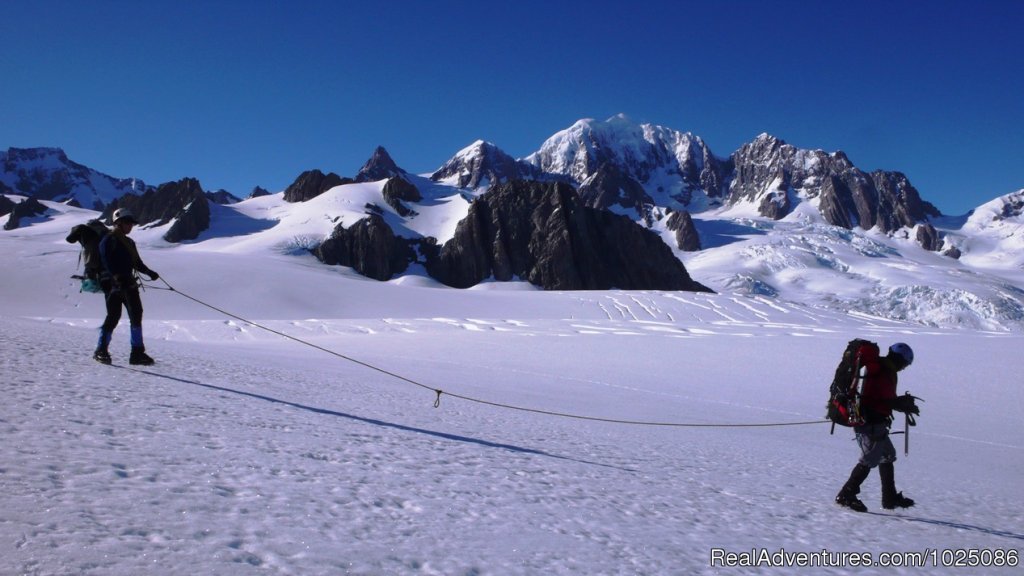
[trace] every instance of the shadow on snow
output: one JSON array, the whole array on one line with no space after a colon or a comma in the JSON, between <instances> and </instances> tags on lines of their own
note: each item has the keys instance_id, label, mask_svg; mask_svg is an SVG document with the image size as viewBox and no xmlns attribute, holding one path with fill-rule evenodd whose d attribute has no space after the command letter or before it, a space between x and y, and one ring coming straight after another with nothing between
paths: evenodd
<instances>
[{"instance_id":1,"label":"shadow on snow","mask_svg":"<svg viewBox=\"0 0 1024 576\"><path fill-rule=\"evenodd\" d=\"M117 366L125 369L164 379L269 402L323 415L339 417L377 426L436 437L446 440L475 444L484 447L501 449L519 453L546 457L615 469L634 473L638 470L554 454L540 450L464 436L430 430L346 413L302 404L255 393L238 390L167 375L139 368Z\"/></svg>"}]
</instances>

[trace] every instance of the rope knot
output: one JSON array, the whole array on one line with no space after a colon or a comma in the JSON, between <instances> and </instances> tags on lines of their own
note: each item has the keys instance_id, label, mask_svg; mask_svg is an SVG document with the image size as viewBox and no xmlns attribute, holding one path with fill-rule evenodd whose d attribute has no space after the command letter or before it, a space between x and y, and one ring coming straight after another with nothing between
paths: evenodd
<instances>
[{"instance_id":1,"label":"rope knot","mask_svg":"<svg viewBox=\"0 0 1024 576\"><path fill-rule=\"evenodd\" d=\"M434 408L439 408L441 399L441 395L443 394L443 390L439 389L435 389L436 397L435 401L433 405Z\"/></svg>"}]
</instances>

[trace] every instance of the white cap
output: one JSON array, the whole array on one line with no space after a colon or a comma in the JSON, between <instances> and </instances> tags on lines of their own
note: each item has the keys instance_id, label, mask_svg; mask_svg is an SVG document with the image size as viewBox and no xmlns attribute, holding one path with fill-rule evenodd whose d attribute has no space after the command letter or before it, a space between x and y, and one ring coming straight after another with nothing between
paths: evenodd
<instances>
[{"instance_id":1,"label":"white cap","mask_svg":"<svg viewBox=\"0 0 1024 576\"><path fill-rule=\"evenodd\" d=\"M125 208L122 208L115 210L112 216L112 219L115 224L121 220L127 220L135 224L138 224L138 220L131 211Z\"/></svg>"}]
</instances>

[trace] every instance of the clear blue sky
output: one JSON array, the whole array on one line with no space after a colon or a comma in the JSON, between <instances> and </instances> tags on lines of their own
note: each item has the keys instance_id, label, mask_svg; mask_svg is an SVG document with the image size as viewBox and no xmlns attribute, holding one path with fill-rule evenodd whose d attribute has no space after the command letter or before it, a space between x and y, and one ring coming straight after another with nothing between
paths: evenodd
<instances>
[{"instance_id":1,"label":"clear blue sky","mask_svg":"<svg viewBox=\"0 0 1024 576\"><path fill-rule=\"evenodd\" d=\"M517 158L535 151L546 138L581 118L605 119L617 113L701 136L723 158L764 131L800 147L845 151L859 168L904 171L923 195L947 214L957 214L1024 185L1024 1L687 1L519 0L514 2L450 1L103 1L1 0L0 5L0 147L63 147L71 159L116 177L139 177L154 185L192 175L208 190L223 188L243 197L256 185L281 191L303 170L317 168L352 177L378 144L386 147L400 166L414 173L430 172L474 139L490 140Z\"/></svg>"}]
</instances>

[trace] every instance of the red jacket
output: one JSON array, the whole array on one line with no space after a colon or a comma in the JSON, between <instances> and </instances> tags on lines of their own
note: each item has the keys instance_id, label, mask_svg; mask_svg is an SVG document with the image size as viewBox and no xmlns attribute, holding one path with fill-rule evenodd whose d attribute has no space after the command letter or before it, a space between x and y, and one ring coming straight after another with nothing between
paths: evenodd
<instances>
[{"instance_id":1,"label":"red jacket","mask_svg":"<svg viewBox=\"0 0 1024 576\"><path fill-rule=\"evenodd\" d=\"M891 419L892 411L892 402L897 396L896 392L898 381L897 371L887 357L882 357L867 363L867 374L863 384L861 400L861 416L869 423L886 423Z\"/></svg>"}]
</instances>

